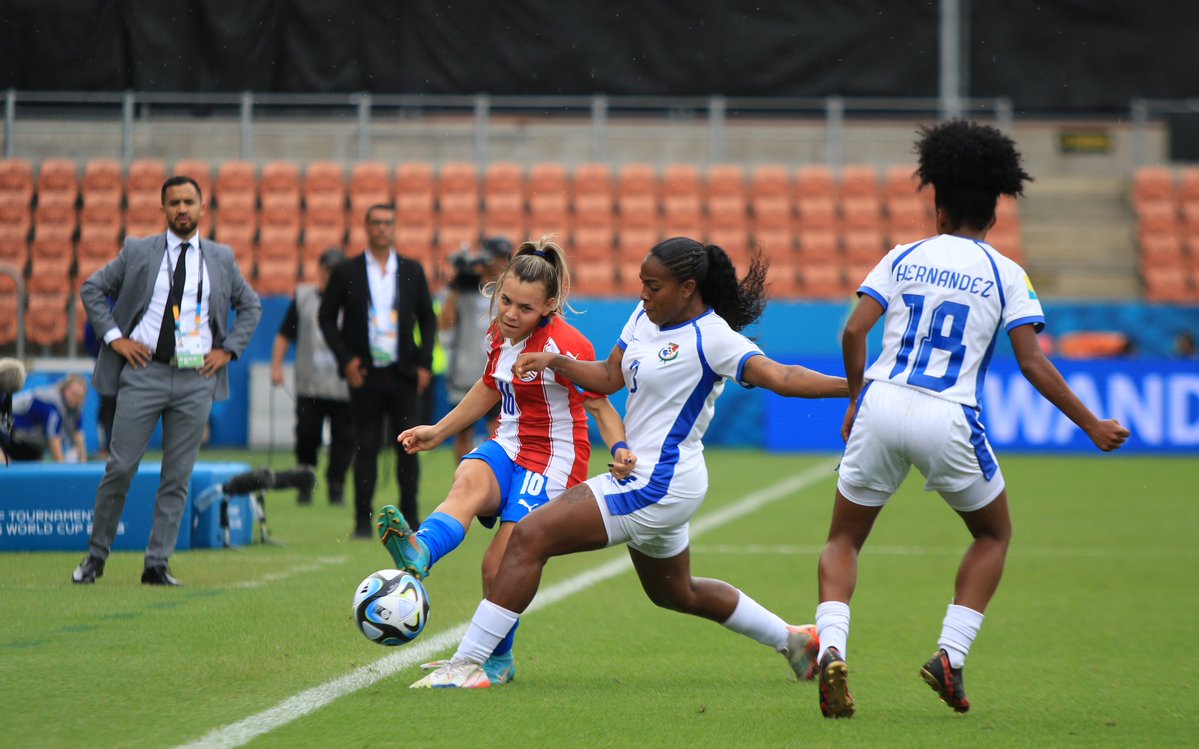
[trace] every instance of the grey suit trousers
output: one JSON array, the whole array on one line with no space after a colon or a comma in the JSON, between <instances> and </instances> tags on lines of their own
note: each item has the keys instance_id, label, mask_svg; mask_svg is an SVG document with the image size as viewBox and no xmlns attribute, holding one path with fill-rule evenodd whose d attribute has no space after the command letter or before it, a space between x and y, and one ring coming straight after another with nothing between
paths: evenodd
<instances>
[{"instance_id":1,"label":"grey suit trousers","mask_svg":"<svg viewBox=\"0 0 1199 749\"><path fill-rule=\"evenodd\" d=\"M206 379L195 370L183 370L153 361L139 370L127 365L121 370L109 457L97 493L94 520L89 542L90 554L106 560L116 535L129 488L160 415L163 423L163 454L160 485L156 497L153 523L145 557L146 566L165 564L174 550L186 506L190 480L212 403L217 380L213 377Z\"/></svg>"}]
</instances>

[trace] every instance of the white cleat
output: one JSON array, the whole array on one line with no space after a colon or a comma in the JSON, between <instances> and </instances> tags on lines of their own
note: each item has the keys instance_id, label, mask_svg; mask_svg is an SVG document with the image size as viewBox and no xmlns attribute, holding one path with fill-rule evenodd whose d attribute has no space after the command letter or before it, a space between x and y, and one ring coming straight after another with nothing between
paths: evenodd
<instances>
[{"instance_id":1,"label":"white cleat","mask_svg":"<svg viewBox=\"0 0 1199 749\"><path fill-rule=\"evenodd\" d=\"M416 682L412 684L410 688L487 688L491 686L491 682L481 665L469 661L453 659L439 663L435 670ZM424 664L429 667L434 664Z\"/></svg>"},{"instance_id":2,"label":"white cleat","mask_svg":"<svg viewBox=\"0 0 1199 749\"><path fill-rule=\"evenodd\" d=\"M810 681L814 679L818 671L818 665L817 656L820 649L816 626L810 624L799 626L788 625L787 650L783 653L787 658L792 669L799 680Z\"/></svg>"}]
</instances>

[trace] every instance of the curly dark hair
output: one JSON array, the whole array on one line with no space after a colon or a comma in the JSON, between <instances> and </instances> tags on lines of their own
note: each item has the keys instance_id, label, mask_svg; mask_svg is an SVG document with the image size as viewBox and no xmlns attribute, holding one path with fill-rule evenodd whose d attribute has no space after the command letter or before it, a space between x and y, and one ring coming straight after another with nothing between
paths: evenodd
<instances>
[{"instance_id":1,"label":"curly dark hair","mask_svg":"<svg viewBox=\"0 0 1199 749\"><path fill-rule=\"evenodd\" d=\"M993 221L998 195L1019 196L1023 194L1023 183L1034 179L1022 169L1020 154L1013 140L996 128L961 119L952 119L932 127L921 127L914 151L918 155L919 165L916 174L922 187L931 183L934 187L936 205L946 211L953 220L980 230L985 228Z\"/></svg>"},{"instance_id":2,"label":"curly dark hair","mask_svg":"<svg viewBox=\"0 0 1199 749\"><path fill-rule=\"evenodd\" d=\"M736 332L758 320L765 307L765 279L768 265L756 249L752 252L750 266L744 278L738 281L736 268L726 252L717 245L706 245L687 237L674 237L662 241L650 250L650 255L662 262L673 277L681 283L690 280L696 280L701 300L708 305Z\"/></svg>"}]
</instances>

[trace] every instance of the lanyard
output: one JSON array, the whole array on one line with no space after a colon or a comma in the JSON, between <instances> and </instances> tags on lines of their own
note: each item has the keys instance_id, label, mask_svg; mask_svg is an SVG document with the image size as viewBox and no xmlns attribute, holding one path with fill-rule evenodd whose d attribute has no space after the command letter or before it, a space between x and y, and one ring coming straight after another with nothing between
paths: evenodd
<instances>
[{"instance_id":1,"label":"lanyard","mask_svg":"<svg viewBox=\"0 0 1199 749\"><path fill-rule=\"evenodd\" d=\"M196 248L198 255L198 270L199 276L196 295L196 327L200 326L201 318L204 271L203 254L202 246L197 238ZM174 269L171 263L168 250L165 254L168 267L168 303L173 294L173 283ZM178 326L181 312L175 312L174 317ZM185 262L184 253L180 252L179 262Z\"/></svg>"}]
</instances>

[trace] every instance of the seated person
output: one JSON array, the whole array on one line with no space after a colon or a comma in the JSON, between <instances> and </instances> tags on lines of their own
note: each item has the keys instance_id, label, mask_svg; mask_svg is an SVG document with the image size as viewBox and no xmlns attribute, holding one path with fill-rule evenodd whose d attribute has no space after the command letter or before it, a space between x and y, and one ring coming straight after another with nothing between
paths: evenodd
<instances>
[{"instance_id":1,"label":"seated person","mask_svg":"<svg viewBox=\"0 0 1199 749\"><path fill-rule=\"evenodd\" d=\"M55 462L61 463L66 461L63 443L63 435L68 435L73 442L77 461L86 461L86 450L80 424L81 411L88 389L86 381L78 375L70 375L57 383L17 393L13 398L13 424L11 433L3 446L10 459L16 461L41 461L48 449Z\"/></svg>"}]
</instances>

